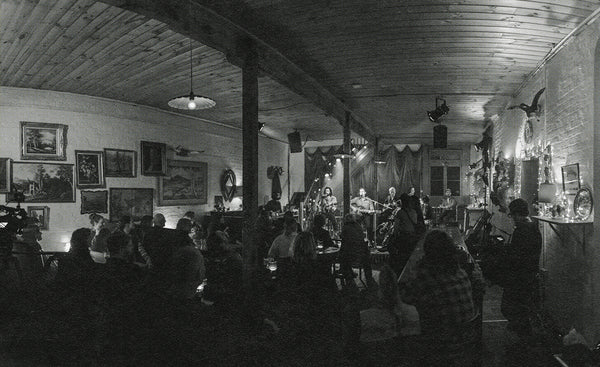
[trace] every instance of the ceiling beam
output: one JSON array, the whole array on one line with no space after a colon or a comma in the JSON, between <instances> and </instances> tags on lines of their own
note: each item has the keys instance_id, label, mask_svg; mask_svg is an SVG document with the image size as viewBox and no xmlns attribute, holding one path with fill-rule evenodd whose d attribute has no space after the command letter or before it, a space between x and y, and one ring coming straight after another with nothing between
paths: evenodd
<instances>
[{"instance_id":1,"label":"ceiling beam","mask_svg":"<svg viewBox=\"0 0 600 367\"><path fill-rule=\"evenodd\" d=\"M256 43L259 67L262 72L291 90L309 100L325 112L338 120L342 126L346 118L346 114L350 113L350 129L369 141L374 142L374 134L362 118L357 115L347 103L333 93L271 44L276 43L277 38L281 38L281 34L271 34L271 36L256 34L244 26L248 18L237 2L231 2L203 0L193 0L191 6L188 0L99 0L102 2L158 20L166 24L176 32L183 34L225 54L229 62L239 67L243 65L245 50L243 46L248 38ZM287 42L294 42L291 38Z\"/></svg>"}]
</instances>

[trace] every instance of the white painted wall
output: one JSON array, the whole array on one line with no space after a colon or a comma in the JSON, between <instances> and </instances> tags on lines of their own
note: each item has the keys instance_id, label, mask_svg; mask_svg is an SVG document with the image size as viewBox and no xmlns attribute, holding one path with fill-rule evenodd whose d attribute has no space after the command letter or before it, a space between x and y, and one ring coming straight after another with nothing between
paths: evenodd
<instances>
[{"instance_id":1,"label":"white painted wall","mask_svg":"<svg viewBox=\"0 0 600 367\"><path fill-rule=\"evenodd\" d=\"M0 155L20 162L20 121L68 124L67 163L74 163L74 150L100 150L110 148L136 150L139 156L140 140L166 143L173 147L180 145L193 150L206 150L203 154L186 158L175 156L171 150L167 154L167 159L192 160L208 162L208 201L207 205L157 207L155 199L154 213L163 213L167 220L167 227L174 227L178 219L188 210L193 210L197 213L206 213L213 208L215 195L220 195L220 177L225 168L232 168L242 186L242 139L241 130L210 121L139 105L100 98L67 93L17 88L0 87ZM32 203L23 205L47 205L50 209L49 230L43 232L42 245L47 249L61 249L74 229L89 226L88 215L80 215L80 191L76 190L76 203ZM282 166L285 171L281 181L283 194L281 203L287 203L288 144L261 136L259 140L259 205L264 196L271 194L271 182L266 176L267 166ZM156 188L157 182L155 177L141 176L139 163L136 178L106 178L107 189L111 187L125 187ZM231 210L238 209L240 204L239 199L231 205ZM6 203L4 195L0 195L0 203ZM302 159L302 179L298 180L303 183L303 163Z\"/></svg>"}]
</instances>

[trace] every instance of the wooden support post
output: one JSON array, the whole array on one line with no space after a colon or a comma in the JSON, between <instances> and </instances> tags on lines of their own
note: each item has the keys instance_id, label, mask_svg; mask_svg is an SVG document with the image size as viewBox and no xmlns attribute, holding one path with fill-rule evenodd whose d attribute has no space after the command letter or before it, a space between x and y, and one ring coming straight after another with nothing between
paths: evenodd
<instances>
[{"instance_id":1,"label":"wooden support post","mask_svg":"<svg viewBox=\"0 0 600 367\"><path fill-rule=\"evenodd\" d=\"M343 158L343 210L344 218L350 211L350 158ZM346 112L346 118L343 124L343 150L345 153L349 153L351 149L351 140L350 119L351 117L349 112Z\"/></svg>"},{"instance_id":2,"label":"wooden support post","mask_svg":"<svg viewBox=\"0 0 600 367\"><path fill-rule=\"evenodd\" d=\"M374 181L375 193L372 195L377 202L381 202L379 196L378 197L379 192L378 171L378 165L376 162L379 156L379 137L375 137L374 150L373 156L372 163L374 167L373 171L374 177L373 176ZM377 228L378 224L377 220L377 216L376 212L373 216L374 220L373 226L374 234L374 241L377 245ZM374 208L377 209L379 208Z\"/></svg>"},{"instance_id":3,"label":"wooden support post","mask_svg":"<svg viewBox=\"0 0 600 367\"><path fill-rule=\"evenodd\" d=\"M241 45L245 53L245 61L242 71L242 125L243 145L242 149L243 159L243 217L244 221L243 238L244 280L246 286L250 287L258 262L256 244L253 238L254 232L254 226L258 212L258 113L258 58L253 40L247 39Z\"/></svg>"}]
</instances>

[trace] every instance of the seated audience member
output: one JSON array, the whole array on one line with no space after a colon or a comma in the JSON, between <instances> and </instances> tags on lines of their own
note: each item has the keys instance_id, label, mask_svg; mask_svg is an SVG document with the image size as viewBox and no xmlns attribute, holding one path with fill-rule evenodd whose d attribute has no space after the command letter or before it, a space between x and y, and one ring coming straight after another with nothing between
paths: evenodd
<instances>
[{"instance_id":1,"label":"seated audience member","mask_svg":"<svg viewBox=\"0 0 600 367\"><path fill-rule=\"evenodd\" d=\"M389 266L385 265L380 271L379 283L372 287L366 292L367 296L366 305L362 306L355 302L348 303L344 310L344 321L346 332L345 349L353 356L360 361L359 365L393 365L398 346L398 340L402 319L401 303L397 283L397 276ZM360 310L364 307L368 308Z\"/></svg>"},{"instance_id":2,"label":"seated audience member","mask_svg":"<svg viewBox=\"0 0 600 367\"><path fill-rule=\"evenodd\" d=\"M329 264L320 263L317 259L316 246L312 232L305 231L300 233L295 237L293 247L293 254L291 264L291 268L289 273L291 282L297 289L302 287L307 288L316 289L333 286L333 279L330 274ZM312 295L306 294L310 297Z\"/></svg>"},{"instance_id":3,"label":"seated audience member","mask_svg":"<svg viewBox=\"0 0 600 367\"><path fill-rule=\"evenodd\" d=\"M92 232L89 249L90 249L90 253L94 261L98 263L105 263L106 245L106 240L111 233L108 228L106 220L100 215L96 215L93 220L93 225Z\"/></svg>"},{"instance_id":4,"label":"seated audience member","mask_svg":"<svg viewBox=\"0 0 600 367\"><path fill-rule=\"evenodd\" d=\"M288 217L284 217L284 233L283 233L275 238L268 252L268 256L278 259L291 258L293 254L293 242L297 234L298 225L297 224L293 217L286 216Z\"/></svg>"},{"instance_id":5,"label":"seated audience member","mask_svg":"<svg viewBox=\"0 0 600 367\"><path fill-rule=\"evenodd\" d=\"M163 214L158 213L154 215L153 222L153 227L157 227L162 228L165 226L166 222L166 220Z\"/></svg>"},{"instance_id":6,"label":"seated audience member","mask_svg":"<svg viewBox=\"0 0 600 367\"><path fill-rule=\"evenodd\" d=\"M368 244L365 238L362 226L359 224L357 215L353 214L347 214L344 219L344 223L341 234L341 245L339 254L340 270L344 276L347 282L353 283L353 279L355 275L352 269L353 265L360 265L363 269L367 282L373 282Z\"/></svg>"},{"instance_id":7,"label":"seated audience member","mask_svg":"<svg viewBox=\"0 0 600 367\"><path fill-rule=\"evenodd\" d=\"M426 335L434 336L439 334L443 335L455 329L459 325L468 321L476 314L472 298L472 290L470 281L466 272L460 268L457 260L456 247L452 239L445 231L433 230L426 235L424 245L424 256L418 266L416 278L409 282L402 297L404 302L415 305L419 314L422 333Z\"/></svg>"},{"instance_id":8,"label":"seated audience member","mask_svg":"<svg viewBox=\"0 0 600 367\"><path fill-rule=\"evenodd\" d=\"M193 225L192 221L187 218L182 218L180 219L179 219L176 226L176 230L181 231L188 235L189 235L192 229Z\"/></svg>"},{"instance_id":9,"label":"seated audience member","mask_svg":"<svg viewBox=\"0 0 600 367\"><path fill-rule=\"evenodd\" d=\"M39 242L42 238L42 233L39 226L40 224L38 218L28 217L26 220L26 224L21 236L22 240L13 241L13 251L20 253L16 255L23 273L28 275L26 276L31 276L42 271L43 269L40 253L42 249Z\"/></svg>"},{"instance_id":10,"label":"seated audience member","mask_svg":"<svg viewBox=\"0 0 600 367\"><path fill-rule=\"evenodd\" d=\"M272 221L268 212L260 205L258 213L259 213L255 226L255 240L258 247L259 255L259 261L267 257L270 246L273 241L274 237L274 227Z\"/></svg>"},{"instance_id":11,"label":"seated audience member","mask_svg":"<svg viewBox=\"0 0 600 367\"><path fill-rule=\"evenodd\" d=\"M171 285L168 293L173 297L177 299L190 299L195 296L196 291L198 287L205 279L206 271L204 258L199 250L190 246L178 248L173 255L170 264L169 276Z\"/></svg>"},{"instance_id":12,"label":"seated audience member","mask_svg":"<svg viewBox=\"0 0 600 367\"><path fill-rule=\"evenodd\" d=\"M74 231L71 238L69 252L63 257L59 259L57 274L55 280L59 288L66 290L70 290L75 293L89 289L97 270L97 266L90 255L90 251L88 247L88 241L92 232L86 228L81 228Z\"/></svg>"},{"instance_id":13,"label":"seated audience member","mask_svg":"<svg viewBox=\"0 0 600 367\"><path fill-rule=\"evenodd\" d=\"M154 227L144 236L143 247L150 258L154 272L159 272L166 271L166 267L168 264L174 251L181 247L190 246L191 242L190 238L186 233L172 229L156 227Z\"/></svg>"},{"instance_id":14,"label":"seated audience member","mask_svg":"<svg viewBox=\"0 0 600 367\"><path fill-rule=\"evenodd\" d=\"M207 239L206 270L206 275L207 283L204 290L204 298L223 308L236 307L240 305L242 294L242 272L243 266L241 256L236 252L232 250L229 244L229 239L226 233L218 230Z\"/></svg>"},{"instance_id":15,"label":"seated audience member","mask_svg":"<svg viewBox=\"0 0 600 367\"><path fill-rule=\"evenodd\" d=\"M107 241L108 257L105 266L102 267L100 275L100 286L104 298L104 302L114 308L118 308L122 307L125 301L131 296L132 292L136 290L142 279L141 269L130 261L132 247L131 249L129 236L122 232L115 232L108 237Z\"/></svg>"},{"instance_id":16,"label":"seated audience member","mask_svg":"<svg viewBox=\"0 0 600 367\"><path fill-rule=\"evenodd\" d=\"M140 220L140 224L133 229L132 234L132 239L134 243L135 249L135 261L139 263L144 264L148 267L152 266L151 260L143 244L145 235L152 229L153 216L145 215Z\"/></svg>"},{"instance_id":17,"label":"seated audience member","mask_svg":"<svg viewBox=\"0 0 600 367\"><path fill-rule=\"evenodd\" d=\"M319 214L314 217L312 233L316 242L322 244L323 248L334 247L335 246L330 236L329 231L323 228L326 221L324 215Z\"/></svg>"}]
</instances>

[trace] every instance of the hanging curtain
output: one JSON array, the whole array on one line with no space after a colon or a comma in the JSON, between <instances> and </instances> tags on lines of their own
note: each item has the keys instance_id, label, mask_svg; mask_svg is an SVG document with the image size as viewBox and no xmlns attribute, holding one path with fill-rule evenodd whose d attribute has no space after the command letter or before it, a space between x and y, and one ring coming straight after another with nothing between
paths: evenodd
<instances>
[{"instance_id":1,"label":"hanging curtain","mask_svg":"<svg viewBox=\"0 0 600 367\"><path fill-rule=\"evenodd\" d=\"M310 195L320 188L323 182L325 173L329 170L328 163L331 162L335 162L335 158L333 156L337 150L337 146L332 147L317 147L313 153L309 153L309 149L305 149L305 190L307 191L307 195ZM317 177L320 180L316 183L314 181ZM312 185L312 192L308 192Z\"/></svg>"}]
</instances>

